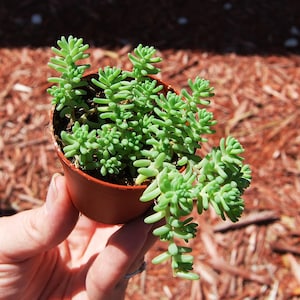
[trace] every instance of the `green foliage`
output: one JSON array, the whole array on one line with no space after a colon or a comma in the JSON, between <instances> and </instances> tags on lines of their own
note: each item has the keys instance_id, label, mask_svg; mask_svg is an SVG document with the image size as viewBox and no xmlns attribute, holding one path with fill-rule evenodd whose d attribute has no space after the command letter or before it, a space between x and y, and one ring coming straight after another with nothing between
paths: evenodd
<instances>
[{"instance_id":1,"label":"green foliage","mask_svg":"<svg viewBox=\"0 0 300 300\"><path fill-rule=\"evenodd\" d=\"M185 279L198 279L198 275L193 272L193 262L192 249L184 245L197 235L197 224L190 216L195 206L199 214L211 207L223 220L227 217L234 222L238 221L244 209L244 203L241 197L251 180L251 171L248 165L244 165L241 155L244 150L238 141L231 136L221 139L219 145L201 158L196 152L207 139L208 135L214 133L213 127L216 123L213 114L206 109L214 92L208 81L197 77L194 81L188 80L189 91L183 88L179 93L171 92L163 93L163 86L150 76L160 71L154 64L161 62L161 58L156 56L156 50L152 47L139 45L128 57L132 64L132 71L124 71L118 68L108 66L99 70L97 76L88 82L81 77L89 65L79 65L77 61L89 57L85 52L88 48L82 40L71 36L67 39L63 37L58 43L59 48L53 48L55 57L50 60L49 66L59 72L61 76L48 79L55 84L48 90L58 111L69 121L65 131L60 132L64 154L83 170L93 170L104 176L111 174L121 174L125 169L130 171L137 184L149 184L140 199L142 202L154 201L153 214L144 219L146 223L155 223L163 219L165 224L155 229L153 233L169 245L165 252L154 258L153 263L160 263L170 258L174 275ZM91 97L87 85L96 92Z\"/></svg>"},{"instance_id":2,"label":"green foliage","mask_svg":"<svg viewBox=\"0 0 300 300\"><path fill-rule=\"evenodd\" d=\"M64 114L72 114L75 107L79 106L83 106L87 107L82 100L82 96L86 94L82 87L86 86L86 82L81 80L84 72L90 66L87 64L81 65L77 64L78 61L90 57L85 51L90 47L86 44L83 44L83 40L69 36L67 40L64 36L57 43L60 49L53 47L51 48L56 56L51 58L49 64L47 65L62 75L59 77L50 77L47 81L57 84L48 89L48 93L52 96L52 104L55 104L58 111L64 109Z\"/></svg>"},{"instance_id":3,"label":"green foliage","mask_svg":"<svg viewBox=\"0 0 300 300\"><path fill-rule=\"evenodd\" d=\"M203 98L209 98L213 96L214 96L214 88L210 86L210 82L207 80L197 77L196 78L193 82L190 78L188 81L189 86L192 92L192 94L188 93L186 89L182 89L181 93L183 97L185 97L186 101L190 104L191 108L192 109L196 110L197 104L204 105L208 105L211 103L207 100Z\"/></svg>"},{"instance_id":4,"label":"green foliage","mask_svg":"<svg viewBox=\"0 0 300 300\"><path fill-rule=\"evenodd\" d=\"M129 52L128 56L133 65L133 69L131 73L129 71L128 75L138 80L138 81L143 80L143 78L149 75L153 75L159 73L160 69L156 68L153 64L161 62L162 58L155 56L156 50L154 47L144 46L140 44L134 49L134 54Z\"/></svg>"},{"instance_id":5,"label":"green foliage","mask_svg":"<svg viewBox=\"0 0 300 300\"><path fill-rule=\"evenodd\" d=\"M98 145L96 142L96 130L90 131L88 125L84 125L80 126L79 122L75 121L74 126L73 125L71 134L64 131L61 132L61 136L65 144L63 149L64 153L67 158L76 157L80 165L87 169L92 169L96 167L96 165L93 161L93 153L98 149Z\"/></svg>"},{"instance_id":6,"label":"green foliage","mask_svg":"<svg viewBox=\"0 0 300 300\"><path fill-rule=\"evenodd\" d=\"M183 219L192 213L195 202L200 215L211 206L224 220L226 215L231 221L236 222L240 217L244 209L244 203L241 197L245 189L249 186L251 179L251 174L249 166L242 164L242 158L238 155L243 152L243 149L237 140L232 137L225 139L221 139L219 147L214 149L198 163L188 160L185 171L181 172L175 168L172 164L165 165L145 191L141 197L141 201L151 201L155 199L154 213L145 219L145 223L154 223L164 218L166 222L164 225L154 230L154 234L160 237L160 239L168 241L173 250L168 249L165 253L160 255L154 259L154 263L159 263L168 258L171 258L174 272L182 276L193 277L191 273L193 261L189 255L185 259L185 254L179 251L174 251L175 245L178 249L182 249L176 243L177 240L183 240L187 242L195 237L197 224L194 223L192 218ZM143 161L144 166L148 166L153 171L155 170L154 165L148 162ZM138 161L134 164L139 165Z\"/></svg>"}]
</instances>

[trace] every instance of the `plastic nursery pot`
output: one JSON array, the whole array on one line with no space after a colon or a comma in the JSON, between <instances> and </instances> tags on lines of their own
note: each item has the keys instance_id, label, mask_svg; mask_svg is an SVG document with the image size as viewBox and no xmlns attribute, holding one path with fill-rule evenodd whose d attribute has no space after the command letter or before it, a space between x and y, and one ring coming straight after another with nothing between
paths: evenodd
<instances>
[{"instance_id":1,"label":"plastic nursery pot","mask_svg":"<svg viewBox=\"0 0 300 300\"><path fill-rule=\"evenodd\" d=\"M54 108L51 112L50 120L52 126L51 131L57 154L63 167L65 177L68 190L74 205L82 214L95 221L108 224L120 224L125 223L144 214L153 204L152 202L143 203L139 199L146 188L146 185L134 186L119 185L111 183L92 177L73 165L64 155L55 137L57 130L56 126L58 121L55 117L56 115ZM158 79L150 76L164 86L163 92L174 91L172 87L167 85ZM96 75L90 73L85 77L91 77Z\"/></svg>"},{"instance_id":2,"label":"plastic nursery pot","mask_svg":"<svg viewBox=\"0 0 300 300\"><path fill-rule=\"evenodd\" d=\"M139 199L146 187L145 185L139 186L129 186L114 184L97 179L85 173L73 165L63 154L56 142L56 151L64 170L64 174L66 178L67 187L73 203L76 208L83 214L89 218L98 222L109 224L120 224L125 223L143 214L152 206L152 202L142 203Z\"/></svg>"}]
</instances>

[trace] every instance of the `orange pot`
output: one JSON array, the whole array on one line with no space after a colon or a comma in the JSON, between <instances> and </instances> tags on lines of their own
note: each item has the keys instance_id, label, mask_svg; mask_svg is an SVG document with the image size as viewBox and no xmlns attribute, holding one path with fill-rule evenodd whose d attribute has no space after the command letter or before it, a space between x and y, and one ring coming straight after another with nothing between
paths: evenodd
<instances>
[{"instance_id":1,"label":"orange pot","mask_svg":"<svg viewBox=\"0 0 300 300\"><path fill-rule=\"evenodd\" d=\"M85 173L73 165L64 155L55 138L55 134L56 130L52 127L52 133L55 145L56 151L63 167L66 179L67 187L73 203L78 210L89 218L102 223L111 224L118 224L125 223L145 213L152 205L152 201L144 203L139 200L140 197L146 188L146 185L136 186L130 186L114 184L97 179ZM159 83L164 85L164 92L173 91L172 87L165 84L158 79ZM52 126L58 122L54 122L54 112L52 109L51 118ZM86 76L93 76L92 73Z\"/></svg>"},{"instance_id":2,"label":"orange pot","mask_svg":"<svg viewBox=\"0 0 300 300\"><path fill-rule=\"evenodd\" d=\"M152 202L143 203L139 199L146 187L145 185L139 186L129 186L114 184L100 180L90 176L74 166L63 154L58 145L56 143L56 150L63 167L69 193L74 205L81 213L94 220L102 223L113 224L118 224L125 223L143 214L152 206Z\"/></svg>"}]
</instances>

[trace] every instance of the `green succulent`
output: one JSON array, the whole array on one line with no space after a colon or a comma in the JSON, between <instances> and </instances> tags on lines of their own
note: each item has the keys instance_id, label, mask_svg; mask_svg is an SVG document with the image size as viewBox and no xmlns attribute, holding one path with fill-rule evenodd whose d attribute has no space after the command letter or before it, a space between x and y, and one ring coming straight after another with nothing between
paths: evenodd
<instances>
[{"instance_id":1,"label":"green succulent","mask_svg":"<svg viewBox=\"0 0 300 300\"><path fill-rule=\"evenodd\" d=\"M52 102L65 121L66 125L60 136L63 150L66 157L83 170L93 170L105 179L110 174L123 176L127 172L137 185L148 184L140 200L144 202L153 201L153 214L144 219L146 223L154 223L164 219L164 224L154 230L153 234L169 244L167 249L152 261L157 264L169 259L175 276L190 279L198 279L198 275L193 272L193 262L192 249L184 245L197 235L197 224L190 215L195 207L200 215L211 207L223 219L228 218L235 223L244 211L244 202L241 197L251 181L251 171L249 166L244 164L241 155L244 151L238 140L230 136L221 139L219 145L202 157L195 153L207 140L207 136L215 132L213 127L216 123L212 112L206 110L214 93L209 81L198 77L187 82L189 90L183 89L177 93L171 90L164 92L162 85L153 76L161 71L154 65L162 61L153 47L139 45L127 56L132 64L132 70L128 71L108 66L103 69L99 69L97 74L88 81L82 74L89 68L88 64L79 65L78 61L88 57L87 50L89 46L84 44L82 39L69 36L58 41L58 48L51 48L56 56L50 60L49 66L61 74L61 77L53 77L48 80L54 84L48 91L53 98Z\"/></svg>"}]
</instances>

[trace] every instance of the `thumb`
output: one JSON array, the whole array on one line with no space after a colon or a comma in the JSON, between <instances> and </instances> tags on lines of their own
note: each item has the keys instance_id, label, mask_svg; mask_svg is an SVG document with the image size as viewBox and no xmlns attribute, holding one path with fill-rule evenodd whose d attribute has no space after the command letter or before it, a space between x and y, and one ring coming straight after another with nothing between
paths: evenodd
<instances>
[{"instance_id":1,"label":"thumb","mask_svg":"<svg viewBox=\"0 0 300 300\"><path fill-rule=\"evenodd\" d=\"M67 237L74 227L78 218L78 212L75 208L72 203L66 187L65 178L59 174L55 174L52 178L48 191L46 202L42 207L22 212L12 216L0 218L0 260L7 262L23 260L34 256L50 249L57 245Z\"/></svg>"}]
</instances>

